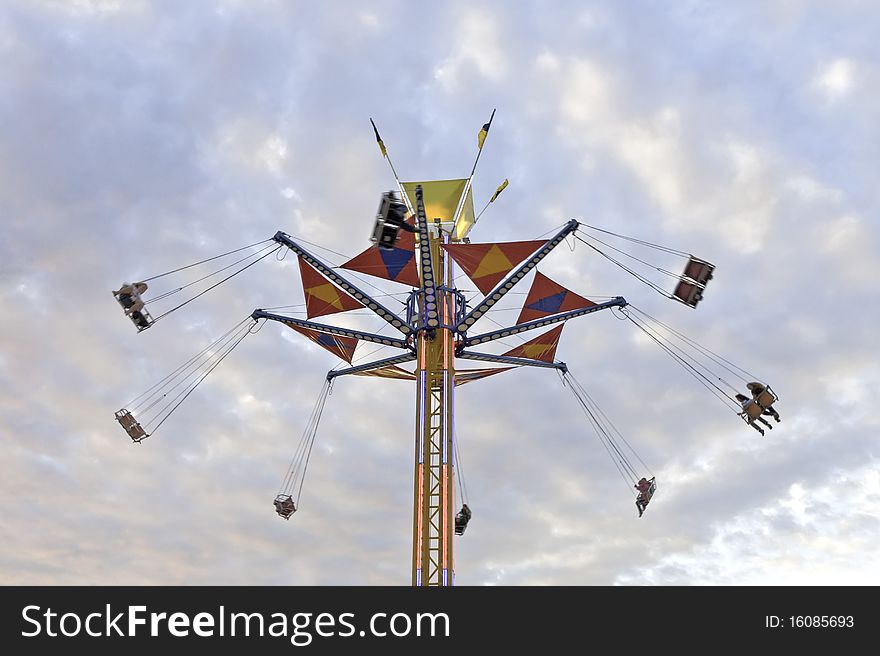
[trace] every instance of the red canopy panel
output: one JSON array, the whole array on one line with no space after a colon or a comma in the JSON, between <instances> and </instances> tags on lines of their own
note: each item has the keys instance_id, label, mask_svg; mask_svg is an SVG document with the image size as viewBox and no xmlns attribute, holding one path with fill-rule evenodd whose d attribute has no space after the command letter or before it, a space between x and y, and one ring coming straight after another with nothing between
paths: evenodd
<instances>
[{"instance_id":1,"label":"red canopy panel","mask_svg":"<svg viewBox=\"0 0 880 656\"><path fill-rule=\"evenodd\" d=\"M390 365L384 367L355 373L354 375L370 377L375 377L404 380L416 380L415 374L395 365Z\"/></svg>"},{"instance_id":2,"label":"red canopy panel","mask_svg":"<svg viewBox=\"0 0 880 656\"><path fill-rule=\"evenodd\" d=\"M340 288L325 278L315 269L300 257L299 262L307 310L307 318L311 318L365 307Z\"/></svg>"},{"instance_id":3,"label":"red canopy panel","mask_svg":"<svg viewBox=\"0 0 880 656\"><path fill-rule=\"evenodd\" d=\"M537 272L517 322L522 323L547 316L572 310L583 309L597 304L567 289L539 272Z\"/></svg>"},{"instance_id":4,"label":"red canopy panel","mask_svg":"<svg viewBox=\"0 0 880 656\"><path fill-rule=\"evenodd\" d=\"M341 265L342 268L366 274L404 284L413 287L420 287L420 282L415 255L415 235L402 229L392 250L386 250L373 246L367 249L347 262ZM414 220L411 216L407 221L411 226Z\"/></svg>"},{"instance_id":5,"label":"red canopy panel","mask_svg":"<svg viewBox=\"0 0 880 656\"><path fill-rule=\"evenodd\" d=\"M459 370L455 372L455 385L458 386L477 380L513 369L515 367L500 367L496 368L487 368L464 370Z\"/></svg>"},{"instance_id":6,"label":"red canopy panel","mask_svg":"<svg viewBox=\"0 0 880 656\"><path fill-rule=\"evenodd\" d=\"M528 358L550 363L554 362L556 351L564 323L541 335L503 354L506 356Z\"/></svg>"},{"instance_id":7,"label":"red canopy panel","mask_svg":"<svg viewBox=\"0 0 880 656\"><path fill-rule=\"evenodd\" d=\"M336 355L350 364L359 340L354 338L333 335L309 329L293 324L284 324L292 329L300 333L327 350Z\"/></svg>"},{"instance_id":8,"label":"red canopy panel","mask_svg":"<svg viewBox=\"0 0 880 656\"><path fill-rule=\"evenodd\" d=\"M442 246L474 283L484 295L488 294L510 271L536 251L546 244L547 240L480 244L447 244Z\"/></svg>"}]
</instances>

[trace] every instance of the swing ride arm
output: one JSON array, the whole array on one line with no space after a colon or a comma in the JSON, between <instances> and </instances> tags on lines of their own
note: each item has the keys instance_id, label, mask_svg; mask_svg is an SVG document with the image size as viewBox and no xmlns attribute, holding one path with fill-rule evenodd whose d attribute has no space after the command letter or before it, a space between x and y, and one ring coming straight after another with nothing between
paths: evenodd
<instances>
[{"instance_id":1,"label":"swing ride arm","mask_svg":"<svg viewBox=\"0 0 880 656\"><path fill-rule=\"evenodd\" d=\"M610 301L575 310L570 311L530 321L466 338L460 344L461 349L471 346L503 338L533 329L557 323L602 310L617 307L624 307L628 304L624 297L616 297Z\"/></svg>"},{"instance_id":2,"label":"swing ride arm","mask_svg":"<svg viewBox=\"0 0 880 656\"><path fill-rule=\"evenodd\" d=\"M409 335L412 331L397 315L347 280L307 251L284 232L278 231L273 238L278 243L286 246L328 279L340 287L359 302L379 316L399 331L405 335Z\"/></svg>"},{"instance_id":3,"label":"swing ride arm","mask_svg":"<svg viewBox=\"0 0 880 656\"><path fill-rule=\"evenodd\" d=\"M463 317L455 329L462 334L490 309L526 275L539 264L541 260L545 257L569 235L575 232L580 224L573 218L552 238L518 267L514 269L489 292L482 301Z\"/></svg>"},{"instance_id":4,"label":"swing ride arm","mask_svg":"<svg viewBox=\"0 0 880 656\"><path fill-rule=\"evenodd\" d=\"M407 353L351 367L342 369L328 371L327 380L331 381L340 376L361 373L409 362L416 360L416 354L412 352Z\"/></svg>"},{"instance_id":5,"label":"swing ride arm","mask_svg":"<svg viewBox=\"0 0 880 656\"><path fill-rule=\"evenodd\" d=\"M568 371L567 366L564 362L546 362L529 358L524 358L475 352L462 351L455 356L459 358L471 360L513 365L516 366L527 366L556 369L564 373Z\"/></svg>"},{"instance_id":6,"label":"swing ride arm","mask_svg":"<svg viewBox=\"0 0 880 656\"><path fill-rule=\"evenodd\" d=\"M432 256L432 242L428 231L428 227L424 204L423 189L419 184L415 189L416 203L416 227L419 238L418 249L420 268L421 285L420 290L422 310L421 324L428 332L431 338L440 324L440 318L437 300L436 273Z\"/></svg>"},{"instance_id":7,"label":"swing ride arm","mask_svg":"<svg viewBox=\"0 0 880 656\"><path fill-rule=\"evenodd\" d=\"M264 319L278 321L290 325L344 337L356 338L360 340L409 350L411 348L407 342L397 338L351 329L338 327L280 315L268 312L257 308L250 316L255 320Z\"/></svg>"}]
</instances>

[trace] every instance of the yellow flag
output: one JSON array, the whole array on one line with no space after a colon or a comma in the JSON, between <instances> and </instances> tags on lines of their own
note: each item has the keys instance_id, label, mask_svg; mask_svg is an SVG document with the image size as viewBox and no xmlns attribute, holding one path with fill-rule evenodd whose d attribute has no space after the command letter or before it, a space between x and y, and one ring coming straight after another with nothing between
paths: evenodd
<instances>
[{"instance_id":1,"label":"yellow flag","mask_svg":"<svg viewBox=\"0 0 880 656\"><path fill-rule=\"evenodd\" d=\"M484 143L487 136L490 125L489 123L484 124L482 128L478 134L478 149L482 149Z\"/></svg>"},{"instance_id":2,"label":"yellow flag","mask_svg":"<svg viewBox=\"0 0 880 656\"><path fill-rule=\"evenodd\" d=\"M489 121L485 124L482 127L478 134L478 149L481 150L483 146L495 114L494 108Z\"/></svg>"},{"instance_id":3,"label":"yellow flag","mask_svg":"<svg viewBox=\"0 0 880 656\"><path fill-rule=\"evenodd\" d=\"M490 199L489 203L492 203L508 185L509 183L508 179L505 179L502 184L498 187Z\"/></svg>"},{"instance_id":4,"label":"yellow flag","mask_svg":"<svg viewBox=\"0 0 880 656\"><path fill-rule=\"evenodd\" d=\"M383 157L387 158L387 151L385 146L379 134L375 124L372 118L370 120L374 131L377 142Z\"/></svg>"}]
</instances>

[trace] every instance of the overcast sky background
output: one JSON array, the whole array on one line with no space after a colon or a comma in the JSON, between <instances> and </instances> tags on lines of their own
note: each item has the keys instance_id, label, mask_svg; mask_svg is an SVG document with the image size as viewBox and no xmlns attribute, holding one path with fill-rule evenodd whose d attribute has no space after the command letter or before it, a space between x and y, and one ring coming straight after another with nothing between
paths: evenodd
<instances>
[{"instance_id":1,"label":"overcast sky background","mask_svg":"<svg viewBox=\"0 0 880 656\"><path fill-rule=\"evenodd\" d=\"M284 523L271 506L327 370L339 361L278 323L248 337L150 439L133 446L112 413L257 308L303 302L295 258L268 259L139 335L109 295L121 282L160 273L286 231L350 256L365 248L379 194L394 183L369 127L373 116L402 179L465 177L471 169L479 126L498 108L474 184L478 210L505 176L511 184L471 233L475 242L532 239L573 218L697 254L718 265L703 302L696 311L662 297L587 249L559 247L540 269L582 295L620 295L773 384L784 421L762 439L628 324L605 311L568 324L558 352L652 469L661 487L644 518L575 404L552 371L523 369L469 384L457 393L458 434L474 520L455 546L458 584L880 584L877 359L880 124L880 7L868 1L617 2L394 2L6 0L0 6L0 475L0 582L7 584L410 584L413 397L409 382L340 378L328 402L298 514ZM342 320L376 330L376 318ZM516 320L511 309L493 318Z\"/></svg>"}]
</instances>

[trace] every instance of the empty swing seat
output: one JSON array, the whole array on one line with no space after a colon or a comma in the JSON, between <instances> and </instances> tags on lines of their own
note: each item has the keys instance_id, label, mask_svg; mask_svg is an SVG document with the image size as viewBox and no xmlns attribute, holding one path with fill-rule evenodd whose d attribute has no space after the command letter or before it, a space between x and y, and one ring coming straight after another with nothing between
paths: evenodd
<instances>
[{"instance_id":1,"label":"empty swing seat","mask_svg":"<svg viewBox=\"0 0 880 656\"><path fill-rule=\"evenodd\" d=\"M279 516L287 520L296 512L296 507L291 495L278 494L274 501L276 512Z\"/></svg>"},{"instance_id":2,"label":"empty swing seat","mask_svg":"<svg viewBox=\"0 0 880 656\"><path fill-rule=\"evenodd\" d=\"M138 443L149 436L138 422L127 409L121 409L115 413L115 417L120 424L131 438L133 442Z\"/></svg>"},{"instance_id":3,"label":"empty swing seat","mask_svg":"<svg viewBox=\"0 0 880 656\"><path fill-rule=\"evenodd\" d=\"M412 231L410 226L406 222L407 207L395 198L393 192L386 192L383 196L377 213L375 227L370 240L382 250L393 250L401 229Z\"/></svg>"},{"instance_id":4,"label":"empty swing seat","mask_svg":"<svg viewBox=\"0 0 880 656\"><path fill-rule=\"evenodd\" d=\"M672 297L689 306L695 308L698 303L702 298L703 286L692 283L682 278L677 285L673 293Z\"/></svg>"},{"instance_id":5,"label":"empty swing seat","mask_svg":"<svg viewBox=\"0 0 880 656\"><path fill-rule=\"evenodd\" d=\"M709 280L713 278L714 265L691 255L684 271L683 276L688 278L700 285L705 286Z\"/></svg>"}]
</instances>

